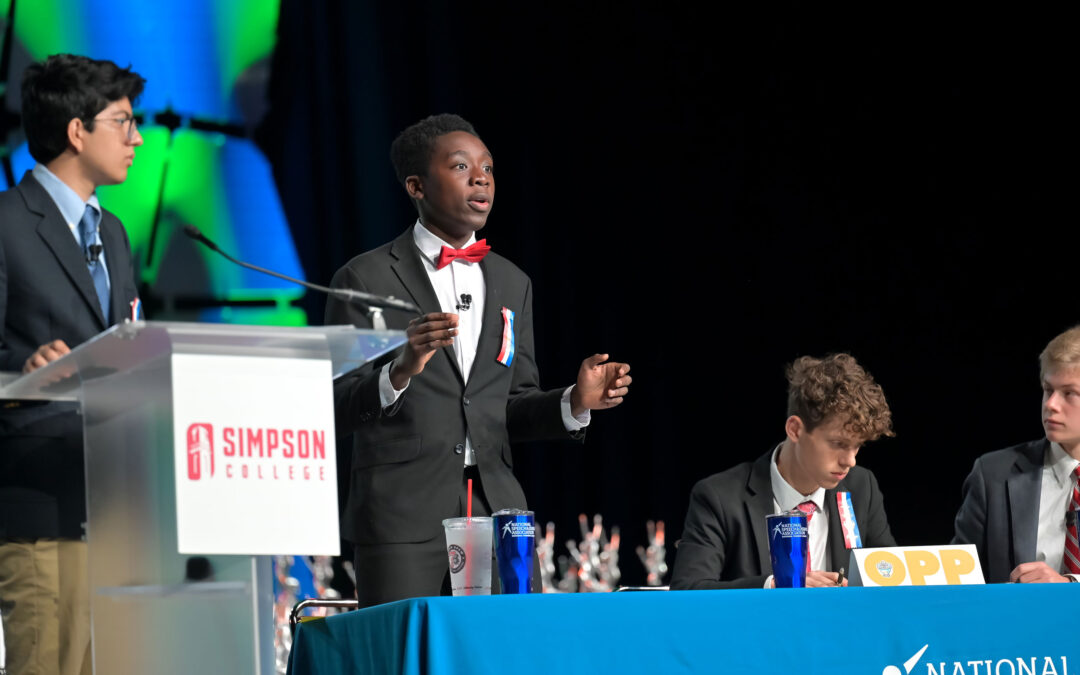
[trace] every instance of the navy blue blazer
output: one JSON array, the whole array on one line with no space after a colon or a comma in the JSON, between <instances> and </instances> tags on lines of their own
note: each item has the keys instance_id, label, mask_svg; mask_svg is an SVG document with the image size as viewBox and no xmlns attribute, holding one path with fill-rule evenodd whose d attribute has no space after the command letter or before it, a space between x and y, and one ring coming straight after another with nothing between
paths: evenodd
<instances>
[{"instance_id":1,"label":"navy blue blazer","mask_svg":"<svg viewBox=\"0 0 1080 675\"><path fill-rule=\"evenodd\" d=\"M100 231L110 277L111 317L103 316L84 254L52 198L28 171L17 187L0 194L0 371L19 371L28 357L41 345L59 338L73 348L121 320L130 311L129 303L137 297L128 237L118 217L103 209Z\"/></svg>"},{"instance_id":2,"label":"navy blue blazer","mask_svg":"<svg viewBox=\"0 0 1080 675\"><path fill-rule=\"evenodd\" d=\"M123 318L137 294L127 233L115 215L103 210L100 231L111 282L111 316L104 318L83 253L54 201L29 171L15 188L0 194L0 370L20 371L27 358L41 345L60 338L72 349ZM81 419L74 404L55 403L48 405L9 402L0 407L0 539L51 537L78 538L82 533L81 524L85 519L85 506Z\"/></svg>"}]
</instances>

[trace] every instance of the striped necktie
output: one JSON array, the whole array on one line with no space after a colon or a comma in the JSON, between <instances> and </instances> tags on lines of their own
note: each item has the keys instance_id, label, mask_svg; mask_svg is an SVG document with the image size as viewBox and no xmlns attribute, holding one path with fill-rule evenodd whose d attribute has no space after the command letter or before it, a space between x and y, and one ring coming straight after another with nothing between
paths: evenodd
<instances>
[{"instance_id":1,"label":"striped necktie","mask_svg":"<svg viewBox=\"0 0 1080 675\"><path fill-rule=\"evenodd\" d=\"M1066 537L1064 555L1064 567L1066 572L1072 574L1080 574L1080 542L1078 542L1078 527L1077 520L1080 515L1080 465L1073 471L1074 477L1072 495L1070 499L1066 516Z\"/></svg>"}]
</instances>

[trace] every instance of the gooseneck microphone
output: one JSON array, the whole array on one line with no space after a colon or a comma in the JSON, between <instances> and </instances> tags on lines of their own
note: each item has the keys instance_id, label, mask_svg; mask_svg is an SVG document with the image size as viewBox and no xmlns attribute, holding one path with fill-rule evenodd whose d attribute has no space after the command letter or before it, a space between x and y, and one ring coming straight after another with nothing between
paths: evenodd
<instances>
[{"instance_id":1,"label":"gooseneck microphone","mask_svg":"<svg viewBox=\"0 0 1080 675\"><path fill-rule=\"evenodd\" d=\"M321 292L344 301L370 308L392 309L421 315L418 307L410 302L345 288L331 288L315 284L287 276L234 258L220 249L195 226L189 224L184 226L184 233L189 237L199 242L221 255L229 261L246 268L291 282L313 290Z\"/></svg>"}]
</instances>

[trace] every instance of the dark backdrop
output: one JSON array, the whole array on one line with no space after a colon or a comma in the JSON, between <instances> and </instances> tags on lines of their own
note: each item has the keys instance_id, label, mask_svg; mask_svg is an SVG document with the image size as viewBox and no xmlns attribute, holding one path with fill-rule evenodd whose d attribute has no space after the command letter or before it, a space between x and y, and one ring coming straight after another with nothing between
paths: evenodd
<instances>
[{"instance_id":1,"label":"dark backdrop","mask_svg":"<svg viewBox=\"0 0 1080 675\"><path fill-rule=\"evenodd\" d=\"M279 44L273 63L271 113L261 130L308 277L324 283L351 256L390 240L416 218L386 159L391 139L405 126L433 112L457 112L472 121L496 158L499 198L484 234L497 250L519 264L535 280L536 339L545 386L569 384L583 356L602 350L633 364L634 386L623 407L596 414L585 445L557 444L518 447L515 466L539 519L556 521L559 541L577 536L576 514L598 512L622 529L624 582L644 580L632 548L643 541L646 519L664 519L672 542L680 534L691 485L705 476L761 454L781 439L785 410L784 365L800 355L850 350L881 382L894 410L897 437L866 446L858 460L876 472L885 492L890 520L900 544L948 542L963 480L977 454L1040 436L1037 354L1053 335L1076 322L1075 135L1062 19L1033 8L989 9L818 7L809 2L753 8L636 7L633 3L380 3L283 0ZM322 299L306 299L313 324L322 320Z\"/></svg>"}]
</instances>

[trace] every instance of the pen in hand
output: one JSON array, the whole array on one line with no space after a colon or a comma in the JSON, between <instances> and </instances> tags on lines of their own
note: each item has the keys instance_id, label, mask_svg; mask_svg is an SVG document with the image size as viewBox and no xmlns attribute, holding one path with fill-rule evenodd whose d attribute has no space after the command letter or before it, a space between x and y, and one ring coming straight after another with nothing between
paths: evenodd
<instances>
[{"instance_id":1,"label":"pen in hand","mask_svg":"<svg viewBox=\"0 0 1080 675\"><path fill-rule=\"evenodd\" d=\"M845 570L842 566L838 572L838 576L836 586L843 586L845 578Z\"/></svg>"}]
</instances>

